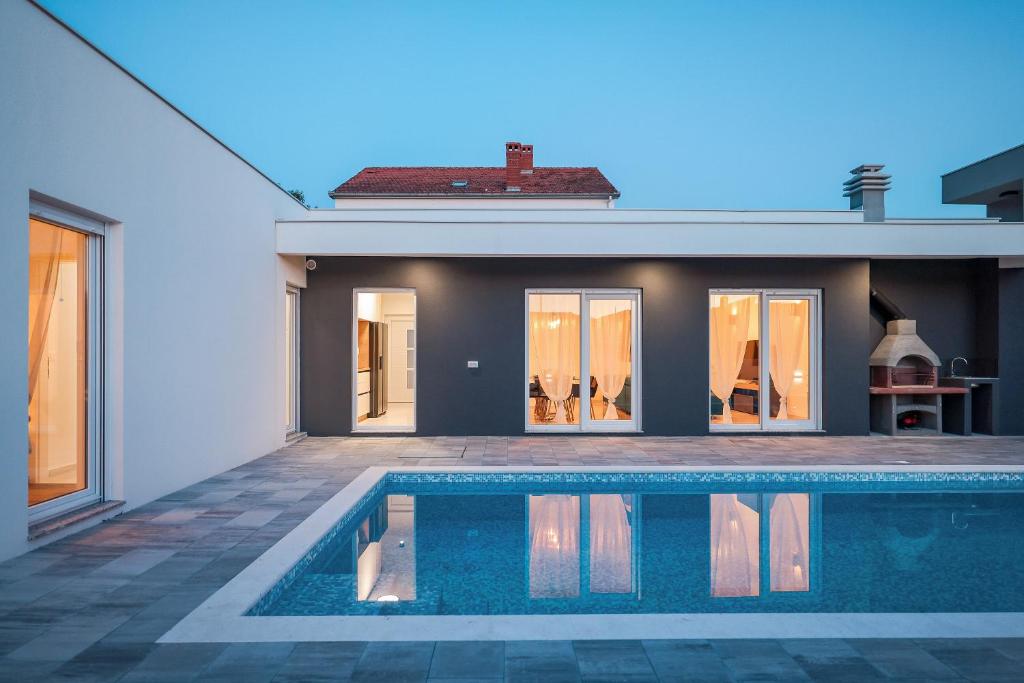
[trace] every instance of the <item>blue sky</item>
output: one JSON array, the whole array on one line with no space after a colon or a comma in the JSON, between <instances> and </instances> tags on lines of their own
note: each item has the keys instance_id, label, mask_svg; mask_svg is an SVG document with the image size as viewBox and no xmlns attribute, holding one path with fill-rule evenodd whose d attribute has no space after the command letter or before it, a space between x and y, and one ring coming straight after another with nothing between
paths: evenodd
<instances>
[{"instance_id":1,"label":"blue sky","mask_svg":"<svg viewBox=\"0 0 1024 683\"><path fill-rule=\"evenodd\" d=\"M722 208L846 208L840 189L849 169L861 163L885 163L894 180L887 202L889 216L983 215L983 208L940 205L940 174L1024 142L1024 1L696 2L356 2L235 0L45 0L41 3L286 188L302 188L311 204L329 206L328 191L366 165L502 165L505 140L534 143L537 165L599 166L622 193L621 207Z\"/></svg>"}]
</instances>

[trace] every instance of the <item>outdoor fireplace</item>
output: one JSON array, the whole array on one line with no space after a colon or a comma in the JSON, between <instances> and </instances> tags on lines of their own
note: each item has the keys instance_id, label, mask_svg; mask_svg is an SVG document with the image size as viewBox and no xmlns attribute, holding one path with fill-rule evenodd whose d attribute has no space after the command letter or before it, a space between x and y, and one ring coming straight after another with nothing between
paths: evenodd
<instances>
[{"instance_id":1,"label":"outdoor fireplace","mask_svg":"<svg viewBox=\"0 0 1024 683\"><path fill-rule=\"evenodd\" d=\"M869 363L871 371L870 381L871 386L888 388L911 387L936 387L938 383L939 358L916 333L916 321L907 319L890 320L885 327L887 333L870 357Z\"/></svg>"}]
</instances>

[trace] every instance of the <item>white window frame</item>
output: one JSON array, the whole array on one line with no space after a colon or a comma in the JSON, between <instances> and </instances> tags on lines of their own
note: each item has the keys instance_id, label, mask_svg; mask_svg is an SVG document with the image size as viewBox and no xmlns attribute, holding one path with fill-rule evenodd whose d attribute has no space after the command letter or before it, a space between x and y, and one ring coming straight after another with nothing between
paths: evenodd
<instances>
[{"instance_id":1,"label":"white window frame","mask_svg":"<svg viewBox=\"0 0 1024 683\"><path fill-rule=\"evenodd\" d=\"M28 519L31 523L57 516L102 500L105 492L104 434L105 372L104 358L105 354L104 333L106 291L104 271L106 240L106 226L104 222L32 199L30 203L29 216L60 227L87 235L88 284L86 310L87 321L86 434L86 488L51 500L28 506Z\"/></svg>"},{"instance_id":2,"label":"white window frame","mask_svg":"<svg viewBox=\"0 0 1024 683\"><path fill-rule=\"evenodd\" d=\"M289 283L286 287L286 297L294 297L291 317L286 323L292 327L291 334L291 341L292 347L289 351L288 362L291 366L291 387L286 387L286 391L291 391L290 412L291 422L286 425L286 436L291 436L299 432L300 420L300 386L301 382L300 371L300 336L301 332L300 321L301 289ZM287 316L287 304L285 310Z\"/></svg>"},{"instance_id":3,"label":"white window frame","mask_svg":"<svg viewBox=\"0 0 1024 683\"><path fill-rule=\"evenodd\" d=\"M642 347L642 290L638 288L531 288L524 291L525 316L523 325L525 350L523 377L524 385L524 431L531 433L642 433ZM530 305L530 296L539 294L574 295L580 296L580 393L579 424L553 424L536 425L530 423L530 329L529 325ZM582 376L590 370L590 356L589 301L603 299L632 300L634 309L631 343L633 369L631 377L631 421L605 421L590 418L589 404L584 402L584 394L589 395L589 384L585 389Z\"/></svg>"},{"instance_id":4,"label":"white window frame","mask_svg":"<svg viewBox=\"0 0 1024 683\"><path fill-rule=\"evenodd\" d=\"M350 375L351 383L350 392L351 404L350 415L351 433L416 433L417 415L419 403L418 391L420 386L418 352L420 340L418 318L418 298L416 288L358 287L353 289L352 298ZM360 293L392 294L397 293L413 294L414 309L413 318L415 328L414 369L415 369L413 393L413 416L412 425L368 425L358 423L357 383L358 379L358 297Z\"/></svg>"},{"instance_id":5,"label":"white window frame","mask_svg":"<svg viewBox=\"0 0 1024 683\"><path fill-rule=\"evenodd\" d=\"M711 422L710 357L710 347L707 351L708 393L707 412L708 427L710 432L813 432L822 430L822 389L821 354L822 344L821 289L736 288L713 288L708 291L708 302L713 295L750 295L758 297L759 357L759 424L715 424ZM769 303L772 299L789 299L793 298L810 298L809 336L812 347L808 352L809 366L808 379L814 383L809 392L809 416L807 420L770 420L770 371L767 350L770 344Z\"/></svg>"}]
</instances>

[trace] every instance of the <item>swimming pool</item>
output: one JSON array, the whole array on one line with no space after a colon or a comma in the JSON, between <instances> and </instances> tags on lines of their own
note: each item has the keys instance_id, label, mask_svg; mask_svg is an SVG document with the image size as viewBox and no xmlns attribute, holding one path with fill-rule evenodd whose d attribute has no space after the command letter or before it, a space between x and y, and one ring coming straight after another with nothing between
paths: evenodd
<instances>
[{"instance_id":1,"label":"swimming pool","mask_svg":"<svg viewBox=\"0 0 1024 683\"><path fill-rule=\"evenodd\" d=\"M439 638L416 627L452 629L469 637L625 637L622 628L641 637L705 637L726 630L738 637L801 635L882 635L889 628L901 635L966 635L985 623L984 635L1024 633L1024 474L1018 471L897 471L775 468L760 470L657 468L644 471L480 468L448 470L371 468L215 595L168 635L170 640L224 636L195 636L217 611L224 627L225 611L241 634L304 631L324 639L354 637Z\"/></svg>"}]
</instances>

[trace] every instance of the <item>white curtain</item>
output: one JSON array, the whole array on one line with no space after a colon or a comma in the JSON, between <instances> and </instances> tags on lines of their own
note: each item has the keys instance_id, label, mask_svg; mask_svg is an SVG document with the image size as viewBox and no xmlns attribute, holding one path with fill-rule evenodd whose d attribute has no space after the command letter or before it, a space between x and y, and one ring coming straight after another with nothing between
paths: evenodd
<instances>
[{"instance_id":1,"label":"white curtain","mask_svg":"<svg viewBox=\"0 0 1024 683\"><path fill-rule=\"evenodd\" d=\"M794 373L798 369L808 334L807 323L808 301L772 301L769 305L770 349L770 374L775 389L781 397L776 420L788 420L788 401L794 378Z\"/></svg>"},{"instance_id":2,"label":"white curtain","mask_svg":"<svg viewBox=\"0 0 1024 683\"><path fill-rule=\"evenodd\" d=\"M590 592L595 593L632 593L632 530L628 516L627 502L631 496L614 494L594 494L589 497L590 509Z\"/></svg>"},{"instance_id":3,"label":"white curtain","mask_svg":"<svg viewBox=\"0 0 1024 683\"><path fill-rule=\"evenodd\" d=\"M595 304L600 304L605 314L591 318L590 357L591 372L596 378L599 391L608 401L606 411L602 419L616 421L619 417L614 401L624 388L625 381L631 371L632 305L630 301L601 301L592 303L591 314L595 313ZM581 385L581 400L585 393Z\"/></svg>"},{"instance_id":4,"label":"white curtain","mask_svg":"<svg viewBox=\"0 0 1024 683\"><path fill-rule=\"evenodd\" d=\"M779 494L774 497L770 512L770 578L772 591L809 591L809 494Z\"/></svg>"},{"instance_id":5,"label":"white curtain","mask_svg":"<svg viewBox=\"0 0 1024 683\"><path fill-rule=\"evenodd\" d=\"M580 570L580 500L578 496L564 495L529 496L529 590L531 598L558 598L575 597L579 596Z\"/></svg>"},{"instance_id":6,"label":"white curtain","mask_svg":"<svg viewBox=\"0 0 1024 683\"><path fill-rule=\"evenodd\" d=\"M710 545L711 559L711 595L717 597L757 596L759 591L758 562L759 534L758 513L741 502L737 494L711 494L711 541Z\"/></svg>"},{"instance_id":7,"label":"white curtain","mask_svg":"<svg viewBox=\"0 0 1024 683\"><path fill-rule=\"evenodd\" d=\"M728 401L732 394L741 369L748 339L752 313L756 316L755 296L743 296L734 298L730 301L728 296L719 296L719 305L710 307L710 369L711 391L723 402L722 417L724 423L732 424L732 415Z\"/></svg>"},{"instance_id":8,"label":"white curtain","mask_svg":"<svg viewBox=\"0 0 1024 683\"><path fill-rule=\"evenodd\" d=\"M565 403L571 395L574 381L579 372L580 340L578 301L577 296L577 312L530 310L530 342L531 366L537 374L541 387L546 395L556 406L555 423L567 424ZM540 299L539 307L543 308L545 295L534 295Z\"/></svg>"}]
</instances>

